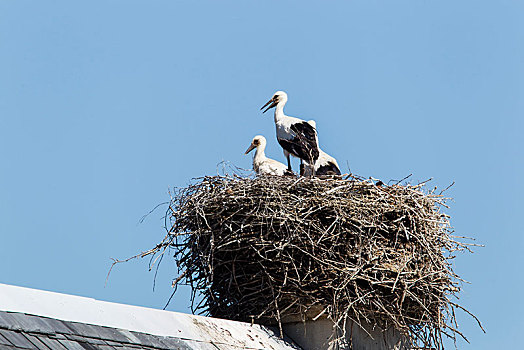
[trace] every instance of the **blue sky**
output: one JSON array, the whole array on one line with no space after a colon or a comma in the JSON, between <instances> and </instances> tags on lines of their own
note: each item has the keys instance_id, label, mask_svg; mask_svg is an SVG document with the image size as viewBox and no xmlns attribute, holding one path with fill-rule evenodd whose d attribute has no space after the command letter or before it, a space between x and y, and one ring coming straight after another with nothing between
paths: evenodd
<instances>
[{"instance_id":1,"label":"blue sky","mask_svg":"<svg viewBox=\"0 0 524 350\"><path fill-rule=\"evenodd\" d=\"M171 292L170 283L176 269L173 261L164 260L152 292L153 273L147 270L147 261L141 260L117 266L105 287L105 280L112 258L124 258L153 246L163 238L163 209L154 212L140 225L140 218L158 204L169 199L168 189L185 185L194 177L215 173L222 159L241 167L250 168L251 158L242 154L256 133L268 137L267 155L283 161L270 115L258 111L276 90L286 90L290 98L286 110L289 115L316 120L323 149L337 158L343 170L387 180L400 179L411 173L413 182L433 178L432 185L443 188L456 181L449 193L454 199L448 212L458 234L474 237L487 247L476 249L476 253L457 256L456 270L472 284L464 286L460 302L480 317L488 333L484 335L470 318L459 316L460 326L473 344L458 343L461 349L515 348L517 335L522 328L523 250L522 226L523 198L524 28L524 3L517 1L337 1L323 2L259 1L92 1L88 2L4 0L0 2L0 228L2 240L0 259L0 282L158 308L163 307ZM168 309L188 312L188 290L182 290Z\"/></svg>"}]
</instances>

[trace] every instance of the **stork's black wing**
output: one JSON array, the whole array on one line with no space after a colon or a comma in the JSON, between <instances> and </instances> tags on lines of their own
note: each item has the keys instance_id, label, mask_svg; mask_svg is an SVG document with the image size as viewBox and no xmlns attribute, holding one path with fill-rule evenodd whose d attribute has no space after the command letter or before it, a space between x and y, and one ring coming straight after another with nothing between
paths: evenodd
<instances>
[{"instance_id":1,"label":"stork's black wing","mask_svg":"<svg viewBox=\"0 0 524 350\"><path fill-rule=\"evenodd\" d=\"M302 159L312 163L319 157L319 152L316 140L316 131L313 126L304 121L299 123L291 124L290 129L297 135L293 138L288 140L279 139L278 142L285 150Z\"/></svg>"},{"instance_id":2,"label":"stork's black wing","mask_svg":"<svg viewBox=\"0 0 524 350\"><path fill-rule=\"evenodd\" d=\"M340 170L334 163L329 161L328 163L321 166L315 171L315 175L341 175L341 171Z\"/></svg>"}]
</instances>

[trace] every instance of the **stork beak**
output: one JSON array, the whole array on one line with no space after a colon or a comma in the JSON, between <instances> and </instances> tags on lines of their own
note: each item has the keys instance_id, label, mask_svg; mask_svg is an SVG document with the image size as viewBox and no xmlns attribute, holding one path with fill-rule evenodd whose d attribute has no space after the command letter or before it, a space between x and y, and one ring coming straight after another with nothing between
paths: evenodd
<instances>
[{"instance_id":1,"label":"stork beak","mask_svg":"<svg viewBox=\"0 0 524 350\"><path fill-rule=\"evenodd\" d=\"M264 106L262 106L261 110L263 110L267 105L268 107L262 112L264 113L268 110L276 106L277 104L276 100L272 98L272 99L267 102Z\"/></svg>"},{"instance_id":2,"label":"stork beak","mask_svg":"<svg viewBox=\"0 0 524 350\"><path fill-rule=\"evenodd\" d=\"M248 149L247 149L245 153L246 155L255 148L255 145L253 144L251 144Z\"/></svg>"}]
</instances>

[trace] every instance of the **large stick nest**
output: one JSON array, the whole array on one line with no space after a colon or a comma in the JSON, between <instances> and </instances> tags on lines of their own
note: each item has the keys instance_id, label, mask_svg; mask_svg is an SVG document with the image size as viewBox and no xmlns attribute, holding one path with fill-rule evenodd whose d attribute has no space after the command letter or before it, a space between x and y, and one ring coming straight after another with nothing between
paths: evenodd
<instances>
[{"instance_id":1,"label":"large stick nest","mask_svg":"<svg viewBox=\"0 0 524 350\"><path fill-rule=\"evenodd\" d=\"M452 270L451 260L455 251L468 248L453 238L448 216L443 213L445 198L433 191L425 190L423 184L378 186L372 180L352 179L329 179L262 176L255 179L225 176L199 178L186 188L179 189L173 196L167 215L168 233L163 242L148 253L160 254L171 248L180 272L173 285L188 283L195 294L200 294L194 310L216 317L267 324L281 324L281 320L298 315L302 318L317 316L331 318L341 330L348 319L361 324L372 324L384 329L393 327L409 337L414 345L443 348L442 334L455 338L457 334L462 335L456 328L455 308L464 309L451 300L459 290L459 279Z\"/></svg>"}]
</instances>

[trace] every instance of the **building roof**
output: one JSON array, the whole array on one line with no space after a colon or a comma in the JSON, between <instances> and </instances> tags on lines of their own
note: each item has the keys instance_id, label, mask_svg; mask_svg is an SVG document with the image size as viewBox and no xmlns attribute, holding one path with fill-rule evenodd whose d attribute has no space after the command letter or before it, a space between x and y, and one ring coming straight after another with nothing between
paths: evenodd
<instances>
[{"instance_id":1,"label":"building roof","mask_svg":"<svg viewBox=\"0 0 524 350\"><path fill-rule=\"evenodd\" d=\"M246 323L121 304L106 302L88 298L0 284L0 349L109 349L205 349L272 349L277 350L300 349L289 341L279 338L276 331L267 327Z\"/></svg>"}]
</instances>

